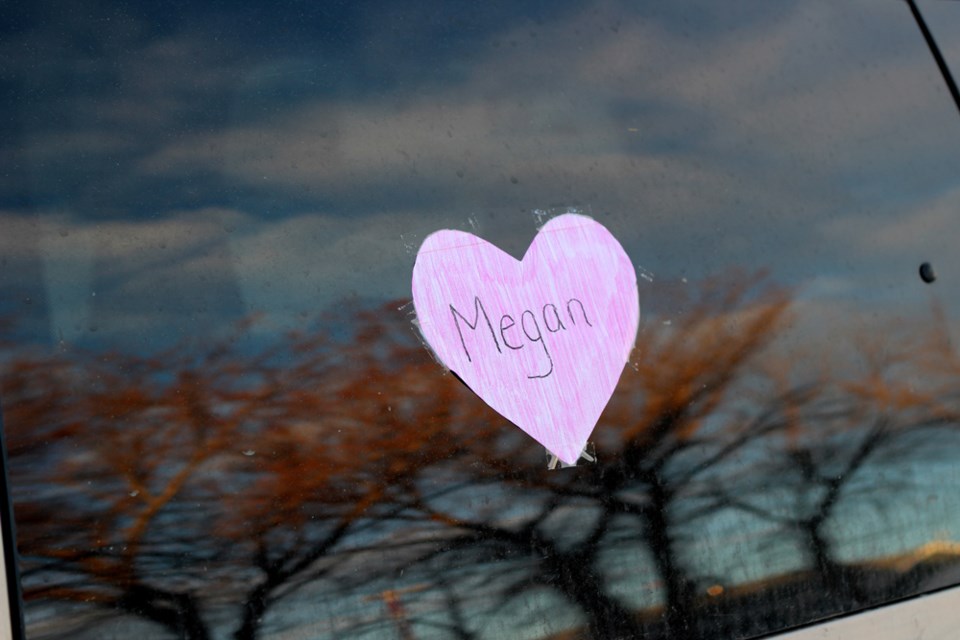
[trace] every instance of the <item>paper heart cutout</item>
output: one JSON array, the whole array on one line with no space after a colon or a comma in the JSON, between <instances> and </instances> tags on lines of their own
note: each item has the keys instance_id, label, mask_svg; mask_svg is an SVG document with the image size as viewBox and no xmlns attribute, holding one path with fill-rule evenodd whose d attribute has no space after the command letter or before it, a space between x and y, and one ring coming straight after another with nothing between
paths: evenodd
<instances>
[{"instance_id":1,"label":"paper heart cutout","mask_svg":"<svg viewBox=\"0 0 960 640\"><path fill-rule=\"evenodd\" d=\"M491 407L535 439L567 464L575 464L616 386L635 341L640 313L635 269L619 242L601 224L584 215L565 214L552 219L539 231L521 262L477 236L462 231L442 230L428 236L419 249L413 272L412 293L420 331L441 362L455 373Z\"/></svg>"}]
</instances>

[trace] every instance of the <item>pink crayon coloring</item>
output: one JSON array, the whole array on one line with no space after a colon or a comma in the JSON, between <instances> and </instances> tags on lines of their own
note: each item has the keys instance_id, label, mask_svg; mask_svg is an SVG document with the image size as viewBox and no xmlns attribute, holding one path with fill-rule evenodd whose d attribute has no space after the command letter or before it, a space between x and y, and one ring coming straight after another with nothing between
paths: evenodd
<instances>
[{"instance_id":1,"label":"pink crayon coloring","mask_svg":"<svg viewBox=\"0 0 960 640\"><path fill-rule=\"evenodd\" d=\"M550 220L540 231L520 262L472 233L444 229L428 236L419 250L413 272L412 290L420 331L441 362L460 377L483 400L569 465L577 460L615 388L634 345L640 314L635 269L619 242L600 224L585 215L567 214Z\"/></svg>"}]
</instances>

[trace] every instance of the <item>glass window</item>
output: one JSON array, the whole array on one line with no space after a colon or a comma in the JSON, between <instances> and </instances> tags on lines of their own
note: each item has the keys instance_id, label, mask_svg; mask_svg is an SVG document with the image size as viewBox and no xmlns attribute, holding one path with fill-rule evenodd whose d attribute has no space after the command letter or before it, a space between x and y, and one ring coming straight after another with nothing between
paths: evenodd
<instances>
[{"instance_id":1,"label":"glass window","mask_svg":"<svg viewBox=\"0 0 960 640\"><path fill-rule=\"evenodd\" d=\"M849 2L248 2L234 5L81 0L11 4L2 25L0 87L0 381L29 638L258 638L749 638L957 583L960 554L960 357L957 352L960 119L905 3ZM636 347L577 466L549 469L547 451L490 408L433 359L417 330L410 285L417 248L433 230L460 229L483 237L519 259L546 220L569 211L592 216L620 240L636 268L642 314ZM960 32L960 11L950 3L920 4L945 46Z\"/></svg>"}]
</instances>

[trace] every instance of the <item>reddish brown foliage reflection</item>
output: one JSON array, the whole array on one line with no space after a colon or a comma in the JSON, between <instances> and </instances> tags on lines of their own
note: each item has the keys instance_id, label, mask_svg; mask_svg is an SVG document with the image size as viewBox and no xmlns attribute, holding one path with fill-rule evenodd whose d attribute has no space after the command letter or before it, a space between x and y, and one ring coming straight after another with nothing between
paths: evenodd
<instances>
[{"instance_id":1,"label":"reddish brown foliage reflection","mask_svg":"<svg viewBox=\"0 0 960 640\"><path fill-rule=\"evenodd\" d=\"M742 275L705 284L674 305L684 310L669 323L648 323L594 438L599 461L572 469L548 472L543 449L499 417L428 356L396 304L353 313L338 338L318 331L289 334L265 351L240 347L245 330L200 354L172 351L149 357L114 354L21 355L5 366L3 393L28 598L91 603L149 619L181 638L208 638L213 601L230 600L240 612L232 632L237 639L257 638L269 609L306 584L324 584L332 594L375 593L407 570L430 589L446 594L450 622L443 632L467 639L487 612L529 589L549 589L577 608L591 637L670 633L670 638L697 637L706 594L684 556L686 534L721 509L745 511L780 523L809 544L809 565L834 587L845 579L823 529L838 507L850 478L917 429L950 426L955 420L952 389L960 373L955 357L938 343L857 349L864 362L855 378L798 373L798 361L775 344L793 320L788 293ZM642 617L612 593L599 556L640 545L649 552L664 607ZM798 495L818 491L822 502L783 518L752 498L784 470ZM483 596L463 598L448 567L461 576L482 576L490 586ZM907 369L936 380L921 393L901 382Z\"/></svg>"}]
</instances>

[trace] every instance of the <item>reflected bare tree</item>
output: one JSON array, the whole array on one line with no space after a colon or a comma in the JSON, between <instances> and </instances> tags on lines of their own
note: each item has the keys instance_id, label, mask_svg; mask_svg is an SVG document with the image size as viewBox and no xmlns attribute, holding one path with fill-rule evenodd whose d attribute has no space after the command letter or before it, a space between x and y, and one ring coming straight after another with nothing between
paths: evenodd
<instances>
[{"instance_id":1,"label":"reflected bare tree","mask_svg":"<svg viewBox=\"0 0 960 640\"><path fill-rule=\"evenodd\" d=\"M689 556L698 534L720 514L740 511L785 526L802 539L811 565L836 592L859 588L839 559L829 532L845 500L866 487L866 468L916 456L918 432L952 426L959 368L951 349L902 342L902 350L863 348L853 375L805 373L778 351L777 341L791 320L791 296L757 276L734 275L687 287L689 298L671 301L681 312L669 322L648 322L594 437L596 461L550 471L542 448L501 418L431 359L396 304L349 313L348 331L291 333L265 349L242 348L246 328L199 356L174 350L148 357L113 354L24 354L6 362L2 381L28 598L84 603L149 619L179 638L211 638L212 612L231 605L239 614L230 632L237 640L262 637L266 619L302 590L322 588L332 598L361 597L384 611L352 626L354 632L432 633L469 639L480 635L482 621L536 600L536 616L573 615L591 638L640 637L698 638L717 603L705 591L718 577L705 574ZM631 599L639 574L648 575L654 596L642 605ZM406 604L433 600L429 611ZM795 500L769 501L788 492Z\"/></svg>"},{"instance_id":2,"label":"reflected bare tree","mask_svg":"<svg viewBox=\"0 0 960 640\"><path fill-rule=\"evenodd\" d=\"M25 595L101 605L141 616L169 629L181 638L209 638L195 590L185 585L198 578L183 560L189 558L200 565L217 553L205 545L202 532L180 506L184 501L199 500L206 489L194 481L229 443L230 421L214 416L209 404L217 397L200 380L181 371L162 385L149 385L161 362L107 355L81 367L62 360L38 362L15 362L4 379L4 396L9 402L8 426L15 486L40 490L39 499L16 503L21 553L28 561L23 573L28 582ZM157 536L157 523L162 519L165 535ZM33 574L44 576L44 580L30 581Z\"/></svg>"},{"instance_id":3,"label":"reflected bare tree","mask_svg":"<svg viewBox=\"0 0 960 640\"><path fill-rule=\"evenodd\" d=\"M960 422L960 409L957 405L957 359L949 342L947 326L942 318L937 327L919 337L893 326L882 341L858 340L854 357L861 362L865 374L856 379L819 381L816 395L805 403L791 407L788 427L768 440L768 462L753 469L752 476L716 489L716 501L773 523L799 537L810 567L825 587L824 595L835 605L853 608L877 598L862 581L860 569L843 564L830 528L844 508L844 501L881 501L877 508L886 508L900 490L911 488L907 476L912 465L925 464L954 452L949 436Z\"/></svg>"},{"instance_id":4,"label":"reflected bare tree","mask_svg":"<svg viewBox=\"0 0 960 640\"><path fill-rule=\"evenodd\" d=\"M597 463L559 471L548 471L539 451L522 437L476 440L464 434L468 447L458 459L439 459L430 463L432 474L442 465L463 489L463 500L430 500L410 477L402 481L412 511L421 513L427 525L439 528L440 548L412 560L413 565L447 555L452 566L475 564L491 572L502 566L504 604L527 590L552 589L579 609L591 638L641 637L644 628L633 609L614 595L600 563L602 553L643 540L651 556L664 599L662 622L672 638L695 637L696 584L683 565L682 542L685 529L709 514L716 504L703 499L698 508L682 508L702 490L701 483L714 483L732 457L756 439L787 425L783 409L805 390L793 390L763 406L743 401L743 393L757 393L762 382L751 375L751 363L774 338L788 311L789 297L757 280L737 278L735 282L709 282L691 303L682 323L644 332L637 346L637 361L628 368L597 432ZM492 512L483 505L498 504L501 512ZM503 422L490 414L489 423Z\"/></svg>"}]
</instances>

